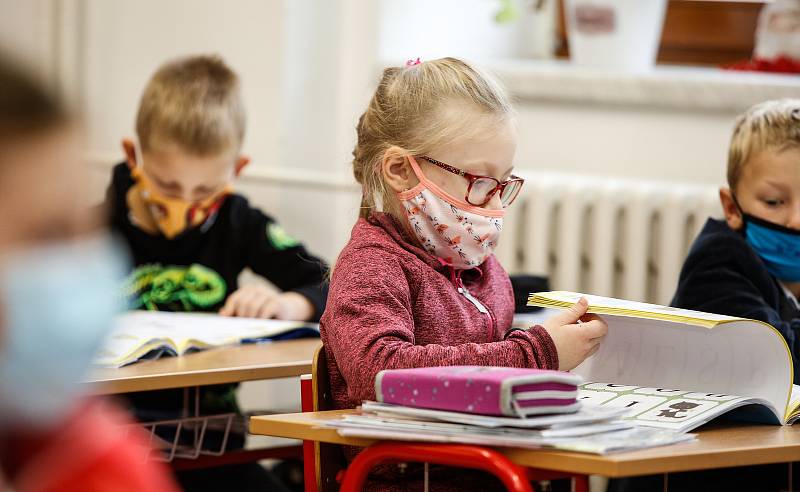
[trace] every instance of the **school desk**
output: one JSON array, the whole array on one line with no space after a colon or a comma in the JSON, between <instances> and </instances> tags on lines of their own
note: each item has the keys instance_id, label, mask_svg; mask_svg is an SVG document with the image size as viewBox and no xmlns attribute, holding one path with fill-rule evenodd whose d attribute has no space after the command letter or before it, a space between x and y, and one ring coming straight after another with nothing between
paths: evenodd
<instances>
[{"instance_id":1,"label":"school desk","mask_svg":"<svg viewBox=\"0 0 800 492\"><path fill-rule=\"evenodd\" d=\"M217 348L176 357L165 357L152 361L143 361L120 368L101 368L91 373L85 383L92 394L118 394L132 392L189 387L300 376L310 371L313 353L321 343L318 338L314 338Z\"/></svg>"},{"instance_id":2,"label":"school desk","mask_svg":"<svg viewBox=\"0 0 800 492\"><path fill-rule=\"evenodd\" d=\"M84 382L90 393L98 395L112 395L132 392L180 388L189 389L207 385L295 377L310 372L314 351L322 344L318 338L311 338L217 348L176 357L164 357L157 360L140 362L121 368L105 368L94 370ZM301 445L291 445L264 449L231 451L219 456L201 456L196 459L176 459L171 463L174 469L186 469L254 461L267 458L302 457Z\"/></svg>"},{"instance_id":3,"label":"school desk","mask_svg":"<svg viewBox=\"0 0 800 492\"><path fill-rule=\"evenodd\" d=\"M636 451L617 453L603 456L571 452L514 448L494 448L513 462L524 467L578 475L600 475L608 477L620 477L669 473L741 466L800 461L800 427L785 426L749 425L728 422L706 426L697 432L699 438L695 441ZM258 416L250 418L250 432L256 434L362 447L370 446L378 441L368 439L339 436L335 429L317 427L324 421L339 418L356 410L334 410L330 411Z\"/></svg>"}]
</instances>

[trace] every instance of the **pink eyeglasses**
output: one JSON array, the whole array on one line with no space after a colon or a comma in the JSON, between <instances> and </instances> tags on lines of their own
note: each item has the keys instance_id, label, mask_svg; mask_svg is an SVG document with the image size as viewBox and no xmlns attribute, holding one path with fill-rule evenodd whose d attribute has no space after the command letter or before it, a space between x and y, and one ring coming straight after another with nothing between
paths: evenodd
<instances>
[{"instance_id":1,"label":"pink eyeglasses","mask_svg":"<svg viewBox=\"0 0 800 492\"><path fill-rule=\"evenodd\" d=\"M513 175L508 179L502 182L493 177L472 174L452 166L426 156L420 156L420 158L446 171L463 177L469 181L467 192L465 196L465 201L472 205L481 207L488 203L496 193L500 192L500 200L503 207L507 207L516 199L520 192L524 183L524 179Z\"/></svg>"}]
</instances>

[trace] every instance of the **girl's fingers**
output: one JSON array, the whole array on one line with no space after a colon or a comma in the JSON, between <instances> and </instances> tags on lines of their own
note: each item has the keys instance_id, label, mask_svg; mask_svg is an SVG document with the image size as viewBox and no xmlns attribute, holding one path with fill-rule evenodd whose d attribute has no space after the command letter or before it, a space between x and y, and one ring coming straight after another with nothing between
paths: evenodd
<instances>
[{"instance_id":1,"label":"girl's fingers","mask_svg":"<svg viewBox=\"0 0 800 492\"><path fill-rule=\"evenodd\" d=\"M578 325L583 331L584 335L589 339L603 338L607 334L608 328L607 324L603 320L599 319L597 319Z\"/></svg>"},{"instance_id":2,"label":"girl's fingers","mask_svg":"<svg viewBox=\"0 0 800 492\"><path fill-rule=\"evenodd\" d=\"M582 316L581 315L580 321L583 322L589 322L595 320L600 320L601 318L597 314L593 313L587 313Z\"/></svg>"},{"instance_id":3,"label":"girl's fingers","mask_svg":"<svg viewBox=\"0 0 800 492\"><path fill-rule=\"evenodd\" d=\"M568 325L576 323L586 312L588 308L588 302L585 298L581 298L579 301L566 310L559 313L548 319L548 323L553 323L553 325L558 326Z\"/></svg>"}]
</instances>

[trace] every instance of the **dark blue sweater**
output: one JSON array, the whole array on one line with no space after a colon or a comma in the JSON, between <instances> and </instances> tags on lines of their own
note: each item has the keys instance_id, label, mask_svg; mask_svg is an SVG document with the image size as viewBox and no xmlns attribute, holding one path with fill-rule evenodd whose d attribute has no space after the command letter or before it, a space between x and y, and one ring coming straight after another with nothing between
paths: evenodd
<instances>
[{"instance_id":1,"label":"dark blue sweater","mask_svg":"<svg viewBox=\"0 0 800 492\"><path fill-rule=\"evenodd\" d=\"M676 307L759 320L774 326L784 337L792 353L795 381L800 380L800 335L800 313L793 300L788 297L778 282L767 270L764 264L747 242L742 233L732 230L725 221L709 219L690 250L682 269L677 290L671 304Z\"/></svg>"}]
</instances>

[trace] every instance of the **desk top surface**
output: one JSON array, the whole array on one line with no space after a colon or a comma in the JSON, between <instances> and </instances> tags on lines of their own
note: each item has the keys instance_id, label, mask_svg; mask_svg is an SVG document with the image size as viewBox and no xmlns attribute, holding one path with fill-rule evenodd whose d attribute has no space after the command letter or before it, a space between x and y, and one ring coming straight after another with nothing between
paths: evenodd
<instances>
[{"instance_id":1,"label":"desk top surface","mask_svg":"<svg viewBox=\"0 0 800 492\"><path fill-rule=\"evenodd\" d=\"M496 448L521 466L584 474L595 474L614 477L654 474L760 464L800 461L800 428L763 425L733 424L729 422L723 424L711 424L698 431L697 441L636 451L617 453L603 456L571 452L514 448ZM334 411L273 415L252 417L250 423L250 433L365 447L375 442L374 440L339 436L335 429L316 427L323 421L339 418L356 410L338 410Z\"/></svg>"},{"instance_id":2,"label":"desk top surface","mask_svg":"<svg viewBox=\"0 0 800 492\"><path fill-rule=\"evenodd\" d=\"M314 338L217 348L177 357L165 357L157 360L140 362L121 368L107 368L97 369L90 374L85 383L92 394L111 394L227 383L298 376L310 372L314 352L321 343L318 338Z\"/></svg>"}]
</instances>

